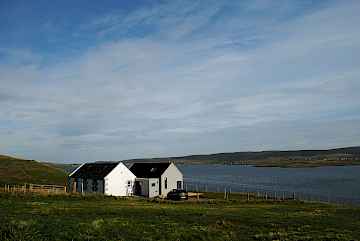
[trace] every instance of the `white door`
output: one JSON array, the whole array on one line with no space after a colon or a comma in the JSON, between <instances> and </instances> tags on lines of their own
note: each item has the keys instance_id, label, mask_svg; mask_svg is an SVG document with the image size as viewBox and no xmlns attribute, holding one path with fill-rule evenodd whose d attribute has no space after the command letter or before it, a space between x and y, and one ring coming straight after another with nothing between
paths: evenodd
<instances>
[{"instance_id":1,"label":"white door","mask_svg":"<svg viewBox=\"0 0 360 241\"><path fill-rule=\"evenodd\" d=\"M127 196L132 196L133 194L133 183L130 179L128 182L127 180L127 184L126 188L127 192Z\"/></svg>"},{"instance_id":2,"label":"white door","mask_svg":"<svg viewBox=\"0 0 360 241\"><path fill-rule=\"evenodd\" d=\"M155 197L159 195L159 180L149 180L149 197Z\"/></svg>"}]
</instances>

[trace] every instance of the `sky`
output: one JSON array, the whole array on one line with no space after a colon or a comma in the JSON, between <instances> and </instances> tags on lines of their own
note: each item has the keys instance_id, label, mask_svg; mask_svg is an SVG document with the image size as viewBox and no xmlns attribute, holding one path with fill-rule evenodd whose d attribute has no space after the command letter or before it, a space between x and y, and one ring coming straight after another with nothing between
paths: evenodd
<instances>
[{"instance_id":1,"label":"sky","mask_svg":"<svg viewBox=\"0 0 360 241\"><path fill-rule=\"evenodd\" d=\"M68 163L101 160L121 160L133 158L156 157L241 151L319 149L360 145L360 1L307 0L299 1L281 0L205 1L189 0L155 1L151 0L105 1L36 1L0 0L0 153L31 159Z\"/></svg>"}]
</instances>

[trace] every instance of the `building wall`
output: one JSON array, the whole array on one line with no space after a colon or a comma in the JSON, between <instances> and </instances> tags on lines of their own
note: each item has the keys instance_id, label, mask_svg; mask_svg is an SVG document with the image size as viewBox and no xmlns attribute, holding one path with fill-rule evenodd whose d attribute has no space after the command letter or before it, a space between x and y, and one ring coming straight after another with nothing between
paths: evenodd
<instances>
[{"instance_id":1,"label":"building wall","mask_svg":"<svg viewBox=\"0 0 360 241\"><path fill-rule=\"evenodd\" d=\"M135 182L136 182L134 189L135 189L135 195L143 196L148 197L149 195L149 179L145 178L136 178Z\"/></svg>"},{"instance_id":2,"label":"building wall","mask_svg":"<svg viewBox=\"0 0 360 241\"><path fill-rule=\"evenodd\" d=\"M133 195L135 176L123 163L120 163L104 178L105 182L105 195L120 196L129 196Z\"/></svg>"},{"instance_id":3,"label":"building wall","mask_svg":"<svg viewBox=\"0 0 360 241\"><path fill-rule=\"evenodd\" d=\"M76 185L76 192L80 192L81 194L82 190L82 184L83 180L81 178L77 178L75 179Z\"/></svg>"},{"instance_id":4,"label":"building wall","mask_svg":"<svg viewBox=\"0 0 360 241\"><path fill-rule=\"evenodd\" d=\"M78 192L79 188L78 190L78 185L76 184L81 184L81 182L77 182L79 181L75 178L72 178L71 176L82 167L85 163L83 163L70 173L68 177L68 187L67 191L68 190L71 192Z\"/></svg>"},{"instance_id":5,"label":"building wall","mask_svg":"<svg viewBox=\"0 0 360 241\"><path fill-rule=\"evenodd\" d=\"M104 180L85 179L84 179L83 182L83 189L85 193L104 193Z\"/></svg>"},{"instance_id":6,"label":"building wall","mask_svg":"<svg viewBox=\"0 0 360 241\"><path fill-rule=\"evenodd\" d=\"M179 169L172 163L169 166L162 175L161 178L161 195L162 197L166 197L167 193L172 190L175 189L177 189L177 181L181 181L182 183L182 188L183 186L183 176ZM167 186L166 183L166 178L167 180Z\"/></svg>"},{"instance_id":7,"label":"building wall","mask_svg":"<svg viewBox=\"0 0 360 241\"><path fill-rule=\"evenodd\" d=\"M136 178L135 182L139 183L136 185L140 185L141 192L138 192L134 194L146 197L150 197L150 198L159 196L159 178ZM135 189L137 192L136 188L135 186Z\"/></svg>"},{"instance_id":8,"label":"building wall","mask_svg":"<svg viewBox=\"0 0 360 241\"><path fill-rule=\"evenodd\" d=\"M104 193L104 181L102 180L84 179L78 178L76 180L75 178L76 186L76 192L83 193Z\"/></svg>"}]
</instances>

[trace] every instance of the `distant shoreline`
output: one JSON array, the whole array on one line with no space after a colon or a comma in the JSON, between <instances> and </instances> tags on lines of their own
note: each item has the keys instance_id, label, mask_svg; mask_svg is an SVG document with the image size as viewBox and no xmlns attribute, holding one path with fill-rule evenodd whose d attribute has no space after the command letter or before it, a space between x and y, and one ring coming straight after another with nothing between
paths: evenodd
<instances>
[{"instance_id":1,"label":"distant shoreline","mask_svg":"<svg viewBox=\"0 0 360 241\"><path fill-rule=\"evenodd\" d=\"M175 157L147 158L126 160L125 162L129 163L142 161L147 162L165 162L172 161L178 164L213 164L236 165L250 165L258 167L276 167L293 168L310 167L333 166L337 166L360 165L360 146L356 147L350 147L322 150L301 150L279 151L269 151L247 152L215 153L217 154L190 155L186 156Z\"/></svg>"},{"instance_id":2,"label":"distant shoreline","mask_svg":"<svg viewBox=\"0 0 360 241\"><path fill-rule=\"evenodd\" d=\"M269 163L258 164L254 164L248 163L250 164L230 163L232 164L226 163L208 163L204 162L202 163L198 163L194 162L193 164L192 162L182 163L180 162L176 164L183 165L220 165L229 166L233 165L240 166L264 167L270 168L274 167L281 168L311 168L326 167L330 167L351 166L359 166L360 162L358 163L327 163L329 164L321 163L323 164L312 163L304 164L306 163L301 164L295 163L288 164L276 163L269 164Z\"/></svg>"}]
</instances>

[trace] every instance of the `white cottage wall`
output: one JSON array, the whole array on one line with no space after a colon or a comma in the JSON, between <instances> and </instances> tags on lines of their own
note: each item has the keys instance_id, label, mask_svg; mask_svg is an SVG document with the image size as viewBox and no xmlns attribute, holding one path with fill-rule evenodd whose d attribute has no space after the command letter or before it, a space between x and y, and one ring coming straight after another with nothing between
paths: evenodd
<instances>
[{"instance_id":1,"label":"white cottage wall","mask_svg":"<svg viewBox=\"0 0 360 241\"><path fill-rule=\"evenodd\" d=\"M131 196L134 189L135 178L136 178L134 174L122 163L120 163L104 178L105 182L105 190L104 194L106 195L121 196ZM130 182L130 185L127 184Z\"/></svg>"},{"instance_id":2,"label":"white cottage wall","mask_svg":"<svg viewBox=\"0 0 360 241\"><path fill-rule=\"evenodd\" d=\"M172 163L171 163L161 176L161 196L165 197L168 193L170 191L174 189L177 189L177 182L180 181L181 181L183 187L183 175L177 167Z\"/></svg>"}]
</instances>

